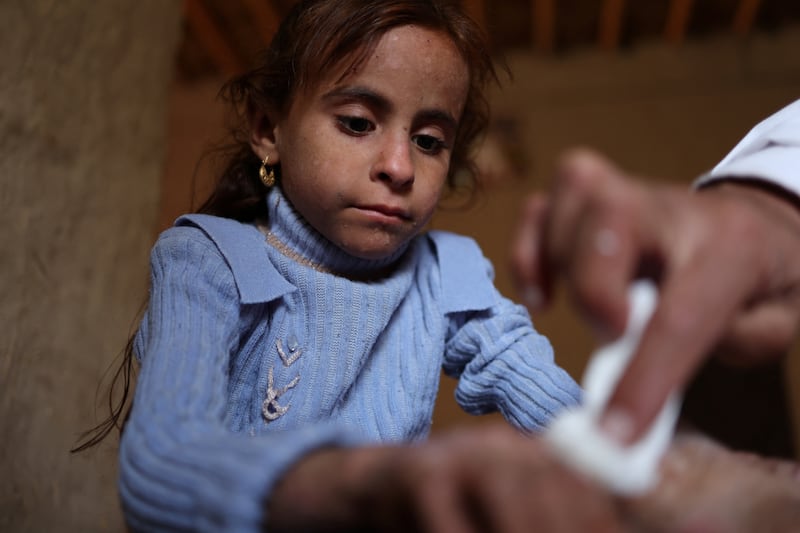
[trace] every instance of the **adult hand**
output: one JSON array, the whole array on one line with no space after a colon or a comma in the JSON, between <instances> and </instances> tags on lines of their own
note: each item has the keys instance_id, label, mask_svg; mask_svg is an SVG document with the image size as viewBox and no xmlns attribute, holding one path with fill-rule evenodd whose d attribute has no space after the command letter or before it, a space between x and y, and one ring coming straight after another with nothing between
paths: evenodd
<instances>
[{"instance_id":1,"label":"adult hand","mask_svg":"<svg viewBox=\"0 0 800 533\"><path fill-rule=\"evenodd\" d=\"M466 428L413 446L328 450L316 452L299 463L276 489L270 508L271 530L304 531L328 530L413 531L444 533L468 533L486 531L505 533L535 531L550 532L610 532L619 530L615 501L606 493L562 466L550 453L543 441L523 436L505 424ZM298 517L306 522L297 523Z\"/></svg>"},{"instance_id":2,"label":"adult hand","mask_svg":"<svg viewBox=\"0 0 800 533\"><path fill-rule=\"evenodd\" d=\"M703 359L715 351L737 362L757 362L785 354L794 336L800 314L800 212L785 198L759 187L728 182L694 192L682 187L644 185L592 151L577 150L567 153L558 164L552 193L533 197L527 203L512 252L512 267L517 283L535 309L545 307L551 299L557 278L564 280L574 302L606 341L622 333L627 320L627 288L632 280L643 275L652 278L659 284L660 300L633 359L614 392L601 422L607 432L625 444L636 440L653 419L670 392L686 383Z\"/></svg>"}]
</instances>

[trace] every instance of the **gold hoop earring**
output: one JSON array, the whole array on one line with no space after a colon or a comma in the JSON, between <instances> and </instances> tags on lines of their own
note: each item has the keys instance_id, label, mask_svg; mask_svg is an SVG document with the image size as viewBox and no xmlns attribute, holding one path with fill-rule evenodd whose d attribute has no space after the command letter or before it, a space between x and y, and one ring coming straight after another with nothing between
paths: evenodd
<instances>
[{"instance_id":1,"label":"gold hoop earring","mask_svg":"<svg viewBox=\"0 0 800 533\"><path fill-rule=\"evenodd\" d=\"M262 162L262 164L259 170L259 175L260 179L265 186L265 187L270 188L275 185L275 176L274 169L268 166L269 156L267 155Z\"/></svg>"}]
</instances>

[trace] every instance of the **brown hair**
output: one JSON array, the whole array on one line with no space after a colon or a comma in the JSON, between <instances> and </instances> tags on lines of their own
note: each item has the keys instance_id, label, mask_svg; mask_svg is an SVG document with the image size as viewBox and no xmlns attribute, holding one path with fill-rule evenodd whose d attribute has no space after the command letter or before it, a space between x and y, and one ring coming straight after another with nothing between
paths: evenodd
<instances>
[{"instance_id":1,"label":"brown hair","mask_svg":"<svg viewBox=\"0 0 800 533\"><path fill-rule=\"evenodd\" d=\"M295 94L317 84L328 74L349 61L354 67L367 58L382 36L393 28L406 25L415 25L443 33L449 37L461 54L469 69L470 84L451 158L448 183L450 189L463 188L473 189L476 183L476 169L472 158L474 145L487 126L489 112L485 92L487 83L498 80L492 59L485 45L485 39L477 25L463 13L458 2L451 0L305 0L296 4L284 21L255 68L229 81L220 93L233 111L232 144L227 147L225 166L209 197L199 208L199 212L247 221L265 215L265 189L258 178L259 160L249 146L249 115L256 109L282 113L287 111Z\"/></svg>"},{"instance_id":2,"label":"brown hair","mask_svg":"<svg viewBox=\"0 0 800 533\"><path fill-rule=\"evenodd\" d=\"M470 84L451 158L447 184L452 189L464 187L472 190L476 183L476 170L472 157L474 145L487 126L489 112L485 92L488 82L497 81L497 75L483 35L475 23L465 15L455 0L302 0L295 5L285 19L255 68L227 82L219 93L232 110L231 143L220 149L224 163L223 169L211 193L196 212L249 221L266 216L266 191L257 174L261 163L249 145L249 116L255 110L268 110L279 113L287 112L294 95L320 82L327 75L349 60L354 67L366 59L384 34L396 27L414 25L445 33L453 42L469 68ZM82 435L73 452L82 451L99 443L115 428L122 430L133 372L133 343L131 338L125 348L122 363L114 373L109 391L109 417Z\"/></svg>"}]
</instances>

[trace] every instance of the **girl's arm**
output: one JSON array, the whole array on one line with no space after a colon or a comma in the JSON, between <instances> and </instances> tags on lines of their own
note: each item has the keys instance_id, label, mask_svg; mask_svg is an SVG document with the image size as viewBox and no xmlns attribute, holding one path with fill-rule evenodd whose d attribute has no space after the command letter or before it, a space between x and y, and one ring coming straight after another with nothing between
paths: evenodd
<instances>
[{"instance_id":1,"label":"girl's arm","mask_svg":"<svg viewBox=\"0 0 800 533\"><path fill-rule=\"evenodd\" d=\"M446 374L460 378L456 390L456 399L467 412L477 414L499 411L516 427L530 431L541 431L556 413L566 407L576 405L581 397L580 387L570 375L555 362L552 348L548 340L534 329L526 309L498 295L498 303L486 311L475 312L462 319L463 323L447 343L444 367Z\"/></svg>"},{"instance_id":2,"label":"girl's arm","mask_svg":"<svg viewBox=\"0 0 800 533\"><path fill-rule=\"evenodd\" d=\"M499 411L516 427L531 431L541 431L559 410L579 402L581 395L580 388L570 375L555 363L552 347L547 339L535 330L526 309L502 296L493 284L494 272L491 263L485 258L476 242L471 239L435 231L432 236L436 246L442 286L443 309L450 321L444 356L443 368L448 375L459 378L455 398L468 413L477 414Z\"/></svg>"}]
</instances>

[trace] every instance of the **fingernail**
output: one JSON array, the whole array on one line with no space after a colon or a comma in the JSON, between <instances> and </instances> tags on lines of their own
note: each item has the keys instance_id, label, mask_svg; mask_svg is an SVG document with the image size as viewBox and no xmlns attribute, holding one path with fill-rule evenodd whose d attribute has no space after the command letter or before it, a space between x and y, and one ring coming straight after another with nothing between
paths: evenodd
<instances>
[{"instance_id":1,"label":"fingernail","mask_svg":"<svg viewBox=\"0 0 800 533\"><path fill-rule=\"evenodd\" d=\"M600 431L613 441L619 444L627 445L630 442L633 435L634 426L633 419L627 411L619 408L609 408L601 417L598 424Z\"/></svg>"},{"instance_id":2,"label":"fingernail","mask_svg":"<svg viewBox=\"0 0 800 533\"><path fill-rule=\"evenodd\" d=\"M522 298L525 305L532 310L537 310L541 308L544 302L543 292L537 286L527 286L522 293Z\"/></svg>"}]
</instances>

